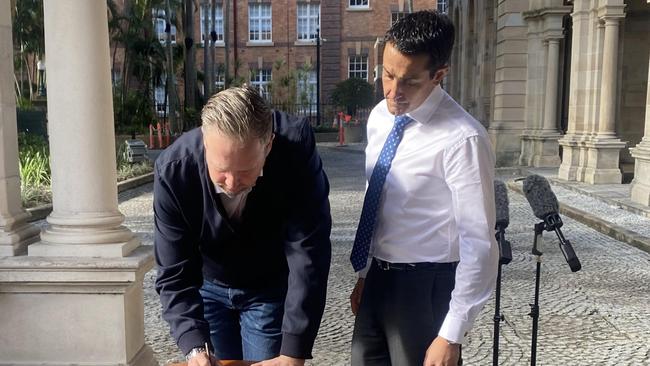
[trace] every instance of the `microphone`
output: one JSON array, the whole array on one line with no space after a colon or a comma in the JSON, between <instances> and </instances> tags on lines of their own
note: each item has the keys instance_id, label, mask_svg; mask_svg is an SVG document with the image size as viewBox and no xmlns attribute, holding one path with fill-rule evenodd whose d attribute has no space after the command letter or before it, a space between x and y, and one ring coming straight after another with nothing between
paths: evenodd
<instances>
[{"instance_id":1,"label":"microphone","mask_svg":"<svg viewBox=\"0 0 650 366\"><path fill-rule=\"evenodd\" d=\"M544 221L544 229L547 231L554 231L560 241L560 248L572 272L578 272L581 268L581 264L575 253L569 240L565 239L561 229L563 223L559 215L559 205L557 198L553 192L547 179L538 175L530 175L523 181L523 191L536 217Z\"/></svg>"},{"instance_id":2,"label":"microphone","mask_svg":"<svg viewBox=\"0 0 650 366\"><path fill-rule=\"evenodd\" d=\"M507 228L509 224L509 202L507 188L504 182L499 180L494 180L494 181L496 216L496 223L495 228L497 232L495 236L499 245L500 260L499 264L507 264L511 262L512 258L512 254L510 242L505 239L505 228Z\"/></svg>"}]
</instances>

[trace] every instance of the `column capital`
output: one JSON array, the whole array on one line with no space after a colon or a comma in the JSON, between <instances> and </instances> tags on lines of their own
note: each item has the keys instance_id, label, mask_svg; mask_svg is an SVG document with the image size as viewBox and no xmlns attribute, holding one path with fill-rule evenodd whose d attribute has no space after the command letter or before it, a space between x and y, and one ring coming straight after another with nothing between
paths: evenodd
<instances>
[{"instance_id":1,"label":"column capital","mask_svg":"<svg viewBox=\"0 0 650 366\"><path fill-rule=\"evenodd\" d=\"M549 30L544 32L543 36L545 44L546 43L550 42L554 42L556 43L563 39L564 35L562 34L562 30Z\"/></svg>"},{"instance_id":2,"label":"column capital","mask_svg":"<svg viewBox=\"0 0 650 366\"><path fill-rule=\"evenodd\" d=\"M602 21L614 21L618 22L620 19L625 18L625 13L624 11L626 6L624 3L619 5L605 5L597 9L598 14L598 18Z\"/></svg>"},{"instance_id":3,"label":"column capital","mask_svg":"<svg viewBox=\"0 0 650 366\"><path fill-rule=\"evenodd\" d=\"M573 8L572 6L553 6L551 7L546 7L528 10L522 13L523 18L528 21L532 20L536 18L543 18L555 16L561 18L565 15L570 14Z\"/></svg>"},{"instance_id":4,"label":"column capital","mask_svg":"<svg viewBox=\"0 0 650 366\"><path fill-rule=\"evenodd\" d=\"M550 7L541 9L539 14L545 18L550 17L557 17L561 18L565 15L569 15L571 12L573 8L572 6L553 6L555 7Z\"/></svg>"}]
</instances>

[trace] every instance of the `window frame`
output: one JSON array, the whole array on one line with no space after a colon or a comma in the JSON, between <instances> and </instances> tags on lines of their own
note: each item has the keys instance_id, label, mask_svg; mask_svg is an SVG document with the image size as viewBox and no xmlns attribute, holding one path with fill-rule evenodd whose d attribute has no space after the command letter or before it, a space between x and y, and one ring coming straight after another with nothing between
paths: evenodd
<instances>
[{"instance_id":1,"label":"window frame","mask_svg":"<svg viewBox=\"0 0 650 366\"><path fill-rule=\"evenodd\" d=\"M393 10L395 11L391 11L391 17L389 26L391 26L400 19L410 13L406 11L401 11Z\"/></svg>"},{"instance_id":2,"label":"window frame","mask_svg":"<svg viewBox=\"0 0 650 366\"><path fill-rule=\"evenodd\" d=\"M297 78L296 83L296 98L298 106L298 110L302 113L317 113L317 106L318 102L317 98L318 94L316 89L318 86L317 74L315 69L306 70L306 79ZM307 92L308 106L303 106L301 98L301 95L303 91ZM305 86L308 90L304 90Z\"/></svg>"},{"instance_id":3,"label":"window frame","mask_svg":"<svg viewBox=\"0 0 650 366\"><path fill-rule=\"evenodd\" d=\"M209 23L217 34L217 39L215 42L215 44L223 45L225 36L224 31L224 25L223 4L219 3L216 3L215 16L215 20ZM201 5L200 8L200 17L199 15L200 23L200 29L201 45L205 47L204 20L205 12L204 8L207 7L209 12L208 15L208 19L210 19L212 14L211 4L205 4L205 6ZM218 22L220 22L220 27L218 26ZM211 28L210 32L213 30Z\"/></svg>"},{"instance_id":4,"label":"window frame","mask_svg":"<svg viewBox=\"0 0 650 366\"><path fill-rule=\"evenodd\" d=\"M153 30L155 34L157 39L164 45L167 41L167 33L165 32L166 24L165 10L161 9L152 9L152 16ZM171 24L170 30L171 36L171 44L176 44L176 40L177 30L175 25Z\"/></svg>"},{"instance_id":5,"label":"window frame","mask_svg":"<svg viewBox=\"0 0 650 366\"><path fill-rule=\"evenodd\" d=\"M258 68L250 71L249 79L251 86L258 90L258 91L266 101L271 101L271 94L268 86L270 86L272 82L272 68ZM268 79L264 80L266 76ZM252 77L255 76L255 79Z\"/></svg>"},{"instance_id":6,"label":"window frame","mask_svg":"<svg viewBox=\"0 0 650 366\"><path fill-rule=\"evenodd\" d=\"M348 57L348 79L355 77L368 81L369 75L369 70L368 55L352 55ZM356 65L365 65L365 70L352 70L353 63ZM357 76L352 76L352 73L365 73L365 78Z\"/></svg>"},{"instance_id":7,"label":"window frame","mask_svg":"<svg viewBox=\"0 0 650 366\"><path fill-rule=\"evenodd\" d=\"M166 90L166 75L161 75L159 84L153 87L154 91L154 109L157 117L162 117L169 116L169 95ZM162 107L166 107L163 109Z\"/></svg>"},{"instance_id":8,"label":"window frame","mask_svg":"<svg viewBox=\"0 0 650 366\"><path fill-rule=\"evenodd\" d=\"M449 4L448 0L437 0L436 4L436 8L438 12L447 14L446 13L448 12L448 8ZM441 8L442 5L442 10Z\"/></svg>"},{"instance_id":9,"label":"window frame","mask_svg":"<svg viewBox=\"0 0 650 366\"><path fill-rule=\"evenodd\" d=\"M296 11L296 38L298 42L315 42L317 34L315 30L320 29L320 16L321 10L320 3L305 3L301 2L297 4ZM317 14L315 15L316 21L315 29L311 30L312 23L314 16L310 13L313 7L317 7ZM307 33L302 33L300 27L300 21L301 19L305 20L307 25ZM301 7L307 7L307 12L306 16L301 17L300 10ZM307 38L301 38L302 34L307 34Z\"/></svg>"},{"instance_id":10,"label":"window frame","mask_svg":"<svg viewBox=\"0 0 650 366\"><path fill-rule=\"evenodd\" d=\"M215 92L217 92L225 90L225 74L224 70L220 68L216 71L215 76L214 84Z\"/></svg>"},{"instance_id":11,"label":"window frame","mask_svg":"<svg viewBox=\"0 0 650 366\"><path fill-rule=\"evenodd\" d=\"M273 8L271 3L248 3L248 41L254 43L272 43L273 39L273 29L272 12ZM268 39L264 39L264 31L263 24L264 20L268 20L269 27L268 34ZM256 33L259 35L258 39L253 39L253 29L252 25L255 23L257 27ZM269 7L268 16L262 16L262 8ZM257 13L255 18L251 17L252 12L252 8L257 8Z\"/></svg>"},{"instance_id":12,"label":"window frame","mask_svg":"<svg viewBox=\"0 0 650 366\"><path fill-rule=\"evenodd\" d=\"M370 0L353 0L348 0L348 8L351 9L369 9L370 7ZM364 1L367 3L365 4L363 4ZM357 4L360 2L361 4Z\"/></svg>"}]
</instances>

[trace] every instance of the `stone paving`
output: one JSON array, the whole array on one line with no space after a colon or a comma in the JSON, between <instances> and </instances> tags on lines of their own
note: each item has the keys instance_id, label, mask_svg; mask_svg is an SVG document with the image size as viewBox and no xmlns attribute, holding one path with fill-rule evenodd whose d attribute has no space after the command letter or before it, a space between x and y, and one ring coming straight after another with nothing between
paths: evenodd
<instances>
[{"instance_id":1,"label":"stone paving","mask_svg":"<svg viewBox=\"0 0 650 366\"><path fill-rule=\"evenodd\" d=\"M581 272L571 273L558 247L556 238L546 232L542 260L537 365L650 365L650 306L650 254L615 240L564 216L564 234L573 244L583 266ZM314 358L308 365L348 365L353 318L349 308L348 296L355 280L348 258L363 198L363 155L329 146L320 149L332 187L330 197L334 224L332 232L333 255L326 310L314 351ZM530 365L531 319L528 315L534 294L535 258L531 253L533 224L537 221L524 197L510 190L510 211L511 223L506 235L513 245L513 263L503 267L502 309L505 319L500 328L500 365ZM160 317L160 305L153 287L154 269L145 276L145 336L161 365L182 358L169 334L169 327ZM151 184L120 194L120 210L126 215L126 225L137 234L145 245L152 245L152 201ZM492 353L494 302L492 298L479 317L463 351L466 365L492 365ZM595 212L599 212L598 202L592 202ZM564 203L565 196L563 191L557 198ZM569 200L583 200L579 197L569 196ZM647 229L645 222L638 221L644 227L643 232Z\"/></svg>"}]
</instances>

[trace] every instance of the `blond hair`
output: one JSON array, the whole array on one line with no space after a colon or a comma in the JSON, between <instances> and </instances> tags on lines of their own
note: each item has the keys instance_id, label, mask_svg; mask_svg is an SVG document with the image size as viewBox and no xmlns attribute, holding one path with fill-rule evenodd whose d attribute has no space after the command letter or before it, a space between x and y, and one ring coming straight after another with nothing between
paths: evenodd
<instances>
[{"instance_id":1,"label":"blond hair","mask_svg":"<svg viewBox=\"0 0 650 366\"><path fill-rule=\"evenodd\" d=\"M239 87L232 87L218 93L211 97L201 111L202 130L213 129L229 137L245 141L251 138L257 138L263 141L268 141L272 132L272 117L271 110L256 89L247 85Z\"/></svg>"}]
</instances>

